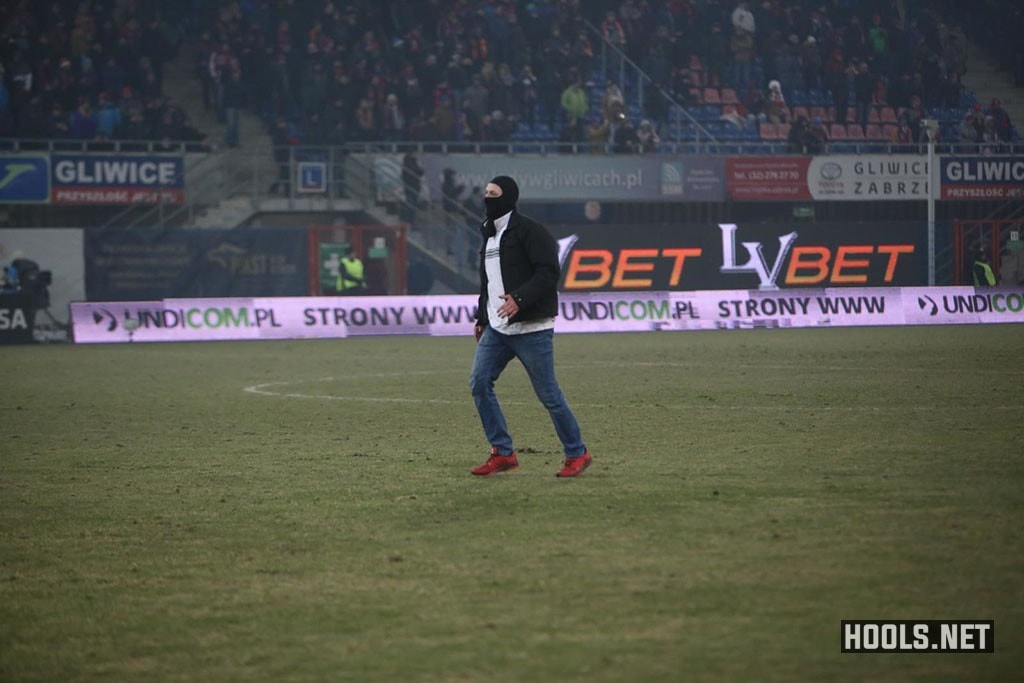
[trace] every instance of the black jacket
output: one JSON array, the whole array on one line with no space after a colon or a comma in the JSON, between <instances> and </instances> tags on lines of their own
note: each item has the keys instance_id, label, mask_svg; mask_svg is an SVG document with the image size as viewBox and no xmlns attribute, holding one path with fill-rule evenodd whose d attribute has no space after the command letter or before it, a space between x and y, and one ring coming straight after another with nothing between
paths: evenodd
<instances>
[{"instance_id":1,"label":"black jacket","mask_svg":"<svg viewBox=\"0 0 1024 683\"><path fill-rule=\"evenodd\" d=\"M502 234L499 249L502 278L507 294L511 295L521 309L508 322L521 322L553 317L557 314L557 287L560 276L557 244L546 228L529 218L513 211L506 229ZM487 298L488 283L485 264L485 254L487 239L485 235L480 251L479 265L481 286L478 306L477 321L482 326L488 325Z\"/></svg>"}]
</instances>

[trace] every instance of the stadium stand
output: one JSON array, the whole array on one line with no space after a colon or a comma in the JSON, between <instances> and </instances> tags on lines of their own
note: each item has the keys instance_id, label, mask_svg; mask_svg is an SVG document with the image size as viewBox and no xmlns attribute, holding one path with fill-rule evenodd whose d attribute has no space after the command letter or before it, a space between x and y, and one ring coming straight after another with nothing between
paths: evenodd
<instances>
[{"instance_id":1,"label":"stadium stand","mask_svg":"<svg viewBox=\"0 0 1024 683\"><path fill-rule=\"evenodd\" d=\"M175 55L184 36L186 15L172 11L174 3L90 3L64 2L40 3L29 0L16 0L0 6L0 138L72 143L152 140L162 144L189 143L202 148L207 137L194 126L184 108L164 95L164 67Z\"/></svg>"},{"instance_id":2,"label":"stadium stand","mask_svg":"<svg viewBox=\"0 0 1024 683\"><path fill-rule=\"evenodd\" d=\"M924 111L940 120L945 143L959 140L959 120L975 98L960 79L968 65L964 29L944 18L947 10L993 41L993 49L1016 75L1021 49L1006 30L981 23L950 3L765 1L739 13L736 2L597 0L478 1L310 0L190 3L40 3L18 0L0 8L4 92L0 92L0 137L117 138L129 134L147 139L205 140L183 108L163 96L163 66L181 46L195 52L194 75L218 126L232 126L240 110L261 118L269 137L280 118L286 120L292 139L301 144L391 141L556 142L570 123L558 100L568 83L581 79L591 119L602 116L601 98L610 79L621 88L625 115L636 124L648 119L667 141L686 139L682 124L696 125L698 133L742 137L747 126L711 126L723 120L760 122L763 114L741 95L777 79L794 114L841 124L909 124L914 142L926 136L910 105L915 96ZM1007 122L993 131L999 143L1020 139L1007 111L990 104L985 114ZM742 29L752 40L752 58L737 65L728 42ZM995 0L988 5L1011 26L1021 26L1020 13L1001 14ZM612 143L618 121L607 120ZM228 131L224 141L232 147L237 136Z\"/></svg>"}]
</instances>

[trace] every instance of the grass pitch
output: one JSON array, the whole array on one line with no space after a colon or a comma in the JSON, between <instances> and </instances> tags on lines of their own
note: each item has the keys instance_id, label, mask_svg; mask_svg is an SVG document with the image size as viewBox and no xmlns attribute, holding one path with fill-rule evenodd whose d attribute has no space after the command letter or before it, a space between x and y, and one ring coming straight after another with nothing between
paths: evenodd
<instances>
[{"instance_id":1,"label":"grass pitch","mask_svg":"<svg viewBox=\"0 0 1024 683\"><path fill-rule=\"evenodd\" d=\"M1024 399L1022 326L989 326L578 335L556 336L559 378L596 460L575 481L554 478L562 457L551 425L518 365L510 366L498 387L520 453L521 469L481 481L468 475L488 451L467 390L473 339L383 338L324 341L12 348L4 349L0 471L0 681L39 681L981 681L1018 680L1024 660ZM840 619L995 619L996 654L840 654Z\"/></svg>"}]
</instances>

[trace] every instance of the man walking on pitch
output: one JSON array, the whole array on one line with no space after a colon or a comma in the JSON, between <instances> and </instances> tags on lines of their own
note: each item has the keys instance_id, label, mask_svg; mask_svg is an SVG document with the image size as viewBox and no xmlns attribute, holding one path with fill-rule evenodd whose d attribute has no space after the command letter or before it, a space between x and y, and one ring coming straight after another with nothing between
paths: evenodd
<instances>
[{"instance_id":1,"label":"man walking on pitch","mask_svg":"<svg viewBox=\"0 0 1024 683\"><path fill-rule=\"evenodd\" d=\"M496 176L485 188L486 219L482 226L484 241L480 256L480 275L481 283L477 320L474 330L477 346L470 378L470 388L486 435L492 447L489 460L471 471L474 475L485 476L518 468L518 461L504 416L494 390L494 384L512 358L518 358L526 370L536 394L549 413L564 450L565 462L556 477L574 477L584 471L592 461L576 420L559 386L555 375L553 345L554 322L557 311L557 285L560 274L557 243L543 226L515 211L520 189L509 176Z\"/></svg>"}]
</instances>

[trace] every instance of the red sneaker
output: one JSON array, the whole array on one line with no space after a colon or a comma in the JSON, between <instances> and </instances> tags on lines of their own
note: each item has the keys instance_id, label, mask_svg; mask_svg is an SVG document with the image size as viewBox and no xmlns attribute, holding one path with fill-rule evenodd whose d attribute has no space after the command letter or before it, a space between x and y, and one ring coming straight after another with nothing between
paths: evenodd
<instances>
[{"instance_id":1,"label":"red sneaker","mask_svg":"<svg viewBox=\"0 0 1024 683\"><path fill-rule=\"evenodd\" d=\"M478 476L488 476L496 473L514 470L519 467L518 461L515 453L505 456L499 455L495 446L491 451L491 455L486 462L472 470L472 474Z\"/></svg>"},{"instance_id":2,"label":"red sneaker","mask_svg":"<svg viewBox=\"0 0 1024 683\"><path fill-rule=\"evenodd\" d=\"M592 458L588 451L581 456L570 458L566 458L562 468L556 474L557 477L574 477L582 473L592 463Z\"/></svg>"}]
</instances>

